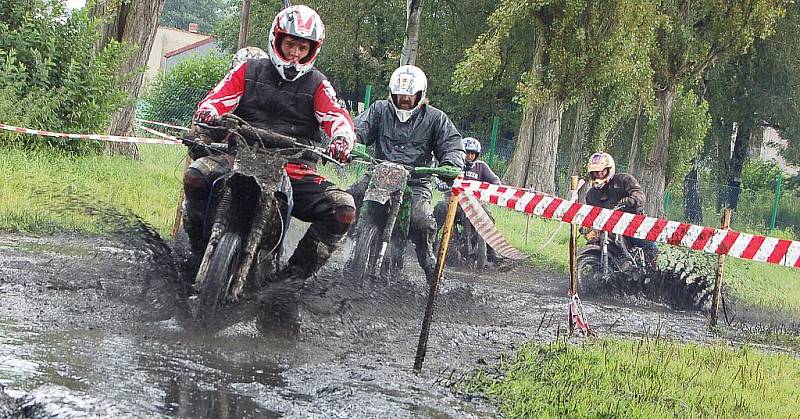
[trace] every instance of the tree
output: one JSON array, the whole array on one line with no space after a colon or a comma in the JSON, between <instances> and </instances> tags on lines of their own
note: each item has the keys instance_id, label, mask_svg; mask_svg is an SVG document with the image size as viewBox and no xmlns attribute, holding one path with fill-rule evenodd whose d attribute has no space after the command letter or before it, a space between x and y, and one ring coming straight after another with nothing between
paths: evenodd
<instances>
[{"instance_id":1,"label":"tree","mask_svg":"<svg viewBox=\"0 0 800 419\"><path fill-rule=\"evenodd\" d=\"M119 69L123 74L133 74L122 85L122 89L127 92L132 99L138 98L142 82L143 74L142 70L151 50L156 31L157 24L164 5L164 0L99 0L91 5L92 13L96 16L103 19L105 23L101 29L101 36L96 49L101 50L111 41L133 46L135 50L131 56ZM133 134L135 114L135 102L130 104L112 114L110 132L113 135L129 136ZM138 158L138 149L134 143L108 143L106 148L109 152L121 154L134 158Z\"/></svg>"},{"instance_id":2,"label":"tree","mask_svg":"<svg viewBox=\"0 0 800 419\"><path fill-rule=\"evenodd\" d=\"M400 65L414 65L416 61L419 43L420 24L420 20L422 9L422 0L406 0L406 22L405 33L400 61Z\"/></svg>"},{"instance_id":3,"label":"tree","mask_svg":"<svg viewBox=\"0 0 800 419\"><path fill-rule=\"evenodd\" d=\"M767 36L771 31L777 18L782 14L786 0L731 0L723 2L716 0L689 1L685 0L661 1L659 10L663 18L656 37L657 46L650 59L654 72L654 92L659 110L658 133L654 143L647 151L643 164L640 181L644 190L648 191L649 198L645 210L652 215L663 215L663 196L667 183L667 170L670 147L670 123L679 86L687 82L694 82L707 68L723 55L741 53L750 48L754 39Z\"/></svg>"},{"instance_id":4,"label":"tree","mask_svg":"<svg viewBox=\"0 0 800 419\"><path fill-rule=\"evenodd\" d=\"M166 0L163 9L159 22L159 26L167 26L187 30L189 23L197 23L201 33L211 33L215 25L221 17L224 0Z\"/></svg>"},{"instance_id":5,"label":"tree","mask_svg":"<svg viewBox=\"0 0 800 419\"><path fill-rule=\"evenodd\" d=\"M646 1L547 1L521 2L505 0L489 18L489 27L468 50L465 59L458 65L454 78L455 89L467 93L481 88L486 79L491 77L503 66L501 50L507 43L522 42L531 46L527 73L521 78L517 93L524 110L514 155L504 178L505 183L519 184L549 193L554 192L557 149L564 106L578 99L586 92L596 92L611 86L619 79L640 81L649 76L648 70L640 58L647 50L651 37L653 4Z\"/></svg>"}]
</instances>

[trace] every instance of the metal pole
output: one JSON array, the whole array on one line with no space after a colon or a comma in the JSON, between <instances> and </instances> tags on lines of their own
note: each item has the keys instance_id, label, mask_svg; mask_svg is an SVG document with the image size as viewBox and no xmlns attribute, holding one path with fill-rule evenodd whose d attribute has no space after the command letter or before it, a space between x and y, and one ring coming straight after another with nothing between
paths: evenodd
<instances>
[{"instance_id":1,"label":"metal pole","mask_svg":"<svg viewBox=\"0 0 800 419\"><path fill-rule=\"evenodd\" d=\"M250 10L251 8L251 0L243 0L242 5L242 10L238 43L238 49L244 48L246 46L248 33Z\"/></svg>"},{"instance_id":2,"label":"metal pole","mask_svg":"<svg viewBox=\"0 0 800 419\"><path fill-rule=\"evenodd\" d=\"M494 114L492 126L492 130L488 154L489 163L491 164L494 163L496 150L496 146L497 140L499 133L499 116L495 115Z\"/></svg>"},{"instance_id":3,"label":"metal pole","mask_svg":"<svg viewBox=\"0 0 800 419\"><path fill-rule=\"evenodd\" d=\"M435 299L438 293L439 285L442 275L455 217L458 206L458 194L462 191L454 190L450 199L444 223L442 237L438 253L437 263L434 280L430 287L428 299L420 333L414 365L414 370L419 374L426 354L428 337L432 318Z\"/></svg>"},{"instance_id":4,"label":"metal pole","mask_svg":"<svg viewBox=\"0 0 800 419\"><path fill-rule=\"evenodd\" d=\"M570 295L576 295L578 287L577 268L577 248L578 226L574 224L570 224L569 258L570 277L571 281L570 286ZM572 176L570 183L570 196L574 195L575 190L578 188L578 176Z\"/></svg>"},{"instance_id":5,"label":"metal pole","mask_svg":"<svg viewBox=\"0 0 800 419\"><path fill-rule=\"evenodd\" d=\"M364 108L365 110L369 108L370 104L371 96L372 85L371 84L367 84L365 89L364 100Z\"/></svg>"},{"instance_id":6,"label":"metal pole","mask_svg":"<svg viewBox=\"0 0 800 419\"><path fill-rule=\"evenodd\" d=\"M772 209L769 230L769 234L775 229L776 225L776 221L779 204L781 194L782 190L782 175L783 174L779 173L776 178L776 186L773 205Z\"/></svg>"},{"instance_id":7,"label":"metal pole","mask_svg":"<svg viewBox=\"0 0 800 419\"><path fill-rule=\"evenodd\" d=\"M710 326L715 327L717 323L719 307L721 299L721 291L724 269L725 255L723 254L718 256L714 292L712 303ZM722 225L722 229L728 229L730 225L731 215L731 210L727 208L723 211Z\"/></svg>"}]
</instances>

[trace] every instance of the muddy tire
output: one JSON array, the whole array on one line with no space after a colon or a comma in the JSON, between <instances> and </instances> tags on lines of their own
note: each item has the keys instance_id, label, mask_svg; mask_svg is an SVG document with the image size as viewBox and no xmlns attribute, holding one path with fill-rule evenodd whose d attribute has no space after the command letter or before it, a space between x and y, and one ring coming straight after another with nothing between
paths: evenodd
<instances>
[{"instance_id":1,"label":"muddy tire","mask_svg":"<svg viewBox=\"0 0 800 419\"><path fill-rule=\"evenodd\" d=\"M484 239L475 232L475 238L476 242L475 251L475 263L477 269L482 269L486 268L487 264L487 245Z\"/></svg>"},{"instance_id":2,"label":"muddy tire","mask_svg":"<svg viewBox=\"0 0 800 419\"><path fill-rule=\"evenodd\" d=\"M351 276L353 281L360 283L365 281L368 268L373 265L377 256L379 235L379 227L369 220L361 220L362 224L357 227L355 241L352 253L345 266L345 272Z\"/></svg>"},{"instance_id":3,"label":"muddy tire","mask_svg":"<svg viewBox=\"0 0 800 419\"><path fill-rule=\"evenodd\" d=\"M232 232L228 232L223 235L216 247L209 263L209 268L207 272L205 281L202 287L199 291L199 298L200 304L198 312L198 319L204 319L209 318L215 314L218 308L222 306L233 277L239 265L239 257L241 249L241 239L239 235Z\"/></svg>"},{"instance_id":4,"label":"muddy tire","mask_svg":"<svg viewBox=\"0 0 800 419\"><path fill-rule=\"evenodd\" d=\"M604 281L602 275L602 266L600 256L595 253L585 253L579 255L577 259L577 273L578 295L595 295L604 287Z\"/></svg>"}]
</instances>

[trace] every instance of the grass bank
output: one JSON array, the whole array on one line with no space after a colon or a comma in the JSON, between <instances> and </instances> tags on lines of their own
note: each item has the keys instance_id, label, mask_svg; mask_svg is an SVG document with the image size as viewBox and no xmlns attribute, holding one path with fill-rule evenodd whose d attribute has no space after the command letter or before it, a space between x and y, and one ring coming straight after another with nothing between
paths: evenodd
<instances>
[{"instance_id":1,"label":"grass bank","mask_svg":"<svg viewBox=\"0 0 800 419\"><path fill-rule=\"evenodd\" d=\"M495 370L479 372L466 384L464 390L471 393L479 392L494 400L506 417L622 417L645 418L668 417L790 417L796 415L800 406L797 389L800 384L800 360L787 355L761 353L748 348L732 349L721 346L704 346L643 339L638 341L614 341L610 340L588 341L580 346L561 342L549 344L528 344L520 348L512 359L497 366Z\"/></svg>"},{"instance_id":2,"label":"grass bank","mask_svg":"<svg viewBox=\"0 0 800 419\"><path fill-rule=\"evenodd\" d=\"M94 204L133 212L153 226L165 237L170 237L179 195L185 148L166 145L140 145L141 160L137 161L115 156L68 156L53 152L4 149L0 156L0 169L4 176L4 182L0 182L0 230L30 233L50 233L58 231L76 231L96 233L101 229L97 222L67 200L77 194ZM800 319L800 270L729 258L726 280L732 285L737 298L744 304L760 310L786 313ZM536 267L567 273L568 229L566 225L500 208L492 208L498 228L513 246L531 255L531 261ZM322 171L333 181L345 187L356 180L358 167L353 166L342 180L329 166Z\"/></svg>"}]
</instances>

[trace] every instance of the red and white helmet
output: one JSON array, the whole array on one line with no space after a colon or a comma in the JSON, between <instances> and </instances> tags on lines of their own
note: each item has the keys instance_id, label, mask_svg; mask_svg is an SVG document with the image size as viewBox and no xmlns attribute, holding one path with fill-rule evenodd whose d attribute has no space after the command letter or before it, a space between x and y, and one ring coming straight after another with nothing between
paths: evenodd
<instances>
[{"instance_id":1,"label":"red and white helmet","mask_svg":"<svg viewBox=\"0 0 800 419\"><path fill-rule=\"evenodd\" d=\"M274 19L269 34L269 56L282 78L288 81L296 80L312 69L323 42L325 33L324 25L319 15L310 7L303 5L297 5L288 7L279 12ZM283 37L289 35L311 41L311 51L299 64L291 63L284 58L280 49L280 43Z\"/></svg>"}]
</instances>

